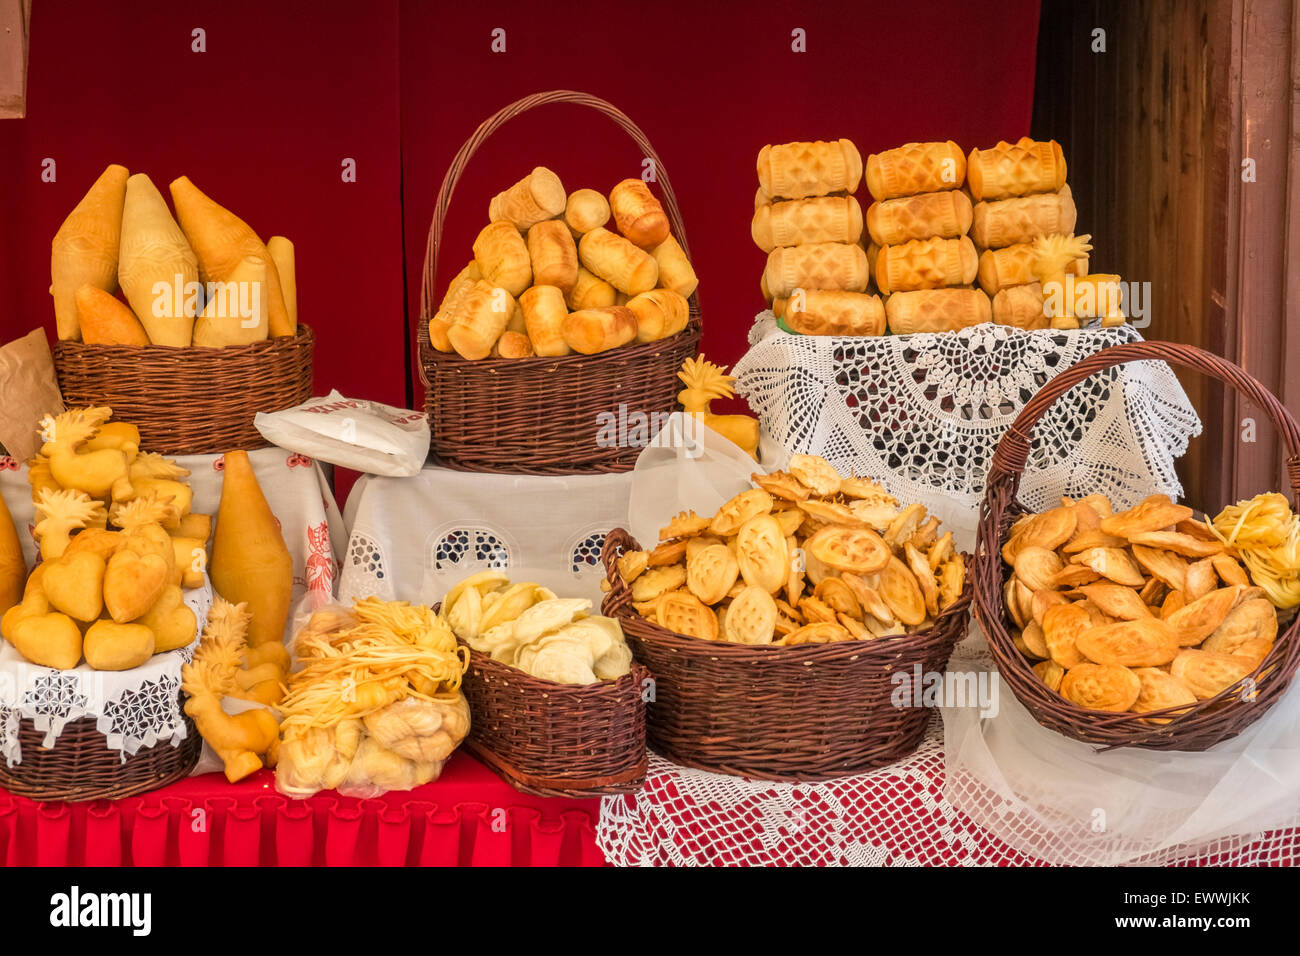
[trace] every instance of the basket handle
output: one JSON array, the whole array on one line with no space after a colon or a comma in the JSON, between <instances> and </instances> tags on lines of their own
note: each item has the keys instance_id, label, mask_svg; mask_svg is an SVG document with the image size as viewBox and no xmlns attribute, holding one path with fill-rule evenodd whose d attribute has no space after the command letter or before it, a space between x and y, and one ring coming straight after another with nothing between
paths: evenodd
<instances>
[{"instance_id":1,"label":"basket handle","mask_svg":"<svg viewBox=\"0 0 1300 956\"><path fill-rule=\"evenodd\" d=\"M613 529L607 533L602 546L601 559L606 571L606 577L610 587L602 604L602 614L615 618L619 611L631 604L631 591L619 572L617 561L624 552L639 550L639 545L627 530L621 527Z\"/></svg>"},{"instance_id":2,"label":"basket handle","mask_svg":"<svg viewBox=\"0 0 1300 956\"><path fill-rule=\"evenodd\" d=\"M642 130L625 114L607 101L587 93L569 90L554 90L524 97L505 107L483 122L462 146L454 158L441 184L427 241L422 282L420 319L422 324L429 319L435 298L435 287L438 258L445 222L454 190L468 162L480 146L495 132L512 119L537 107L557 103L571 103L589 107L607 116L626 132L645 156L654 161L657 182L662 186L665 207L674 235L689 259L690 252L676 196L664 165Z\"/></svg>"},{"instance_id":3,"label":"basket handle","mask_svg":"<svg viewBox=\"0 0 1300 956\"><path fill-rule=\"evenodd\" d=\"M1072 388L1096 373L1134 361L1157 360L1201 372L1235 389L1264 410L1279 432L1287 449L1286 468L1295 501L1300 499L1300 427L1290 412L1263 384L1236 364L1195 346L1162 341L1142 341L1108 347L1082 359L1053 378L1027 402L999 442L994 454L986 485L987 489L1007 481L1010 485L1010 498L1015 498L1027 460L1032 430L1050 406Z\"/></svg>"}]
</instances>

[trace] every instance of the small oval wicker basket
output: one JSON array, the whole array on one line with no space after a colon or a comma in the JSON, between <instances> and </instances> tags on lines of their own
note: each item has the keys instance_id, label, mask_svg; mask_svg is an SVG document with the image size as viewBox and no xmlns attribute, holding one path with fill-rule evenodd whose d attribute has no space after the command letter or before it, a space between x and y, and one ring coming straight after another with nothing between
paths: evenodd
<instances>
[{"instance_id":1,"label":"small oval wicker basket","mask_svg":"<svg viewBox=\"0 0 1300 956\"><path fill-rule=\"evenodd\" d=\"M635 658L649 669L655 693L647 705L647 734L651 747L675 763L709 771L778 782L805 782L861 773L896 762L917 750L933 712L931 708L897 703L902 674L911 680L918 666L922 674L943 673L955 644L966 634L971 593L969 579L960 599L942 611L933 628L895 637L792 646L754 646L712 641L675 633L641 617L632 606L631 592L617 571L618 556L639 546L625 529L616 529L607 536L602 556L611 588L603 603L603 613L619 619Z\"/></svg>"},{"instance_id":2,"label":"small oval wicker basket","mask_svg":"<svg viewBox=\"0 0 1300 956\"><path fill-rule=\"evenodd\" d=\"M1265 713L1285 692L1300 662L1300 617L1296 617L1279 634L1270 653L1252 675L1181 713L1161 710L1152 714L1169 717L1168 723L1155 725L1137 714L1092 711L1076 706L1049 689L1014 645L1002 594L1008 571L1001 557L1001 547L1015 519L1026 512L1016 499L1035 424L1054 402L1088 377L1131 361L1156 360L1199 371L1235 389L1268 415L1285 442L1293 506L1300 494L1300 428L1285 407L1260 382L1231 362L1190 345L1152 341L1117 345L1092 354L1054 377L1027 403L996 448L981 508L975 564L975 613L997 663L1001 677L1040 724L1071 738L1106 748L1135 747L1160 750L1203 751L1238 734Z\"/></svg>"},{"instance_id":3,"label":"small oval wicker basket","mask_svg":"<svg viewBox=\"0 0 1300 956\"><path fill-rule=\"evenodd\" d=\"M299 324L297 335L271 338L258 343L223 348L105 345L68 341L57 342L52 353L62 395L67 406L104 405L112 407L115 419L139 426L143 448L166 455L219 454L236 449L255 449L269 445L252 424L257 411L274 412L297 405L312 397L314 334L311 328Z\"/></svg>"},{"instance_id":4,"label":"small oval wicker basket","mask_svg":"<svg viewBox=\"0 0 1300 956\"><path fill-rule=\"evenodd\" d=\"M701 329L698 295L689 297L690 318L684 331L664 340L624 346L594 355L576 354L555 358L465 360L455 353L442 353L430 345L427 325L439 302L435 289L443 231L456 184L473 154L492 134L511 119L540 106L562 102L586 106L612 119L653 162L674 236L689 257L689 249L676 197L665 167L642 131L623 113L606 101L582 92L560 90L530 95L511 104L485 120L457 152L439 190L425 255L417 338L420 377L425 387L425 409L431 425L431 451L449 468L481 472L531 474L618 473L632 468L641 449L627 443L601 443L600 435L605 413L620 421L636 412L651 416L675 411L681 384L675 375L684 360L697 355Z\"/></svg>"}]
</instances>

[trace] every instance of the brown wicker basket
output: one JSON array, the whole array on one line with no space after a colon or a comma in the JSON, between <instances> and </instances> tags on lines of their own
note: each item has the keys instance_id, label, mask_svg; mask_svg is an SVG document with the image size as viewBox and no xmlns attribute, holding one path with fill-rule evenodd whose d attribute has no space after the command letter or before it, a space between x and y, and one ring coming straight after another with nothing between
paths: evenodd
<instances>
[{"instance_id":1,"label":"brown wicker basket","mask_svg":"<svg viewBox=\"0 0 1300 956\"><path fill-rule=\"evenodd\" d=\"M464 746L518 790L546 797L595 797L636 792L642 787L647 766L645 716L642 686L649 676L645 669L634 662L630 675L589 685L568 685L542 680L471 649L470 665L461 685L471 709L471 733Z\"/></svg>"},{"instance_id":2,"label":"brown wicker basket","mask_svg":"<svg viewBox=\"0 0 1300 956\"><path fill-rule=\"evenodd\" d=\"M975 571L975 613L997 663L1002 678L1039 723L1068 737L1107 748L1136 747L1161 750L1202 751L1233 737L1265 713L1286 690L1300 662L1300 616L1281 631L1269 655L1254 673L1216 696L1176 714L1176 708L1151 713L1170 716L1168 724L1154 725L1137 715L1092 711L1074 705L1047 688L1014 645L1001 592L1007 575L1000 549L1014 520L1027 511L1016 499L1035 424L1057 399L1092 375L1131 361L1158 360L1202 372L1240 391L1267 414L1280 433L1288 451L1287 464L1293 503L1300 494L1300 428L1285 407L1257 380L1233 363L1193 346L1155 341L1125 344L1101 350L1056 375L1025 406L1001 440L994 455L981 508ZM1253 681L1254 702L1237 702L1245 680Z\"/></svg>"},{"instance_id":3,"label":"brown wicker basket","mask_svg":"<svg viewBox=\"0 0 1300 956\"><path fill-rule=\"evenodd\" d=\"M611 588L603 604L604 613L619 618L635 658L649 668L654 684L653 698L647 705L647 733L651 747L677 764L715 772L782 782L806 782L860 773L893 763L917 750L933 711L927 708L895 706L896 672L911 675L918 664L923 673L944 671L954 646L966 633L971 592L969 581L959 600L943 611L933 629L890 638L794 646L754 646L710 641L675 633L641 617L631 606L631 592L616 570L617 557L639 546L626 530L616 528L607 536L602 556Z\"/></svg>"},{"instance_id":4,"label":"brown wicker basket","mask_svg":"<svg viewBox=\"0 0 1300 956\"><path fill-rule=\"evenodd\" d=\"M252 425L255 413L278 411L305 402L312 394L314 332L302 324L294 337L278 337L248 345L221 348L93 345L71 341L59 341L52 352L64 401L68 406L111 405L116 419L138 425L144 449L164 454L218 454L235 449L256 449L269 444Z\"/></svg>"},{"instance_id":5,"label":"brown wicker basket","mask_svg":"<svg viewBox=\"0 0 1300 956\"><path fill-rule=\"evenodd\" d=\"M697 354L700 335L699 296L691 295L689 324L681 333L660 341L622 347L591 356L577 354L556 358L466 360L454 353L441 353L430 345L427 325L440 300L434 293L443 231L454 189L466 165L483 142L510 119L546 104L567 103L589 107L609 117L653 160L673 234L689 257L689 250L676 197L665 168L644 134L627 116L606 101L584 93L560 90L526 96L496 113L480 125L455 156L439 190L426 250L417 336L421 379L425 387L425 409L431 425L431 449L444 465L454 469L499 473L540 474L610 473L631 470L641 448L598 445L599 415L607 411L618 421L621 413L669 413L677 408L676 395L682 385L675 376L683 361Z\"/></svg>"},{"instance_id":6,"label":"brown wicker basket","mask_svg":"<svg viewBox=\"0 0 1300 956\"><path fill-rule=\"evenodd\" d=\"M182 711L187 733L185 739L175 748L168 741L141 749L123 761L121 753L109 749L94 717L84 717L66 724L52 748L43 748L44 732L37 730L32 720L25 718L20 721L19 734L22 762L9 769L0 759L0 788L35 801L77 802L127 797L154 790L186 777L196 765L201 752L202 740L191 718Z\"/></svg>"}]
</instances>

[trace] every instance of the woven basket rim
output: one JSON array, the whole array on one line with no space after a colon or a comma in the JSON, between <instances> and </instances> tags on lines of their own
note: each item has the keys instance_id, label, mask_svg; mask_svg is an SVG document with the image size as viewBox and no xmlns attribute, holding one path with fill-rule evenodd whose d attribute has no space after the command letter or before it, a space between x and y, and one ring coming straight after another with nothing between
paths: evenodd
<instances>
[{"instance_id":1,"label":"woven basket rim","mask_svg":"<svg viewBox=\"0 0 1300 956\"><path fill-rule=\"evenodd\" d=\"M462 638L457 637L457 642L470 652L470 666L510 681L526 691L552 695L563 694L574 697L588 697L603 696L612 688L635 684L635 675L633 671L612 680L600 680L592 684L566 684L537 677L521 669L497 660L475 649Z\"/></svg>"}]
</instances>

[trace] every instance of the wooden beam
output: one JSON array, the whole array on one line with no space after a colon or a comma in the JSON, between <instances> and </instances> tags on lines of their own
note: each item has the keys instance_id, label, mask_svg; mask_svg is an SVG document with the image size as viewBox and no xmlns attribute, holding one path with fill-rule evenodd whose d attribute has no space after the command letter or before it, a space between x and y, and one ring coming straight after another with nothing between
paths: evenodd
<instances>
[{"instance_id":1,"label":"wooden beam","mask_svg":"<svg viewBox=\"0 0 1300 956\"><path fill-rule=\"evenodd\" d=\"M0 0L0 119L24 117L26 110L26 79L28 60L31 0Z\"/></svg>"}]
</instances>

